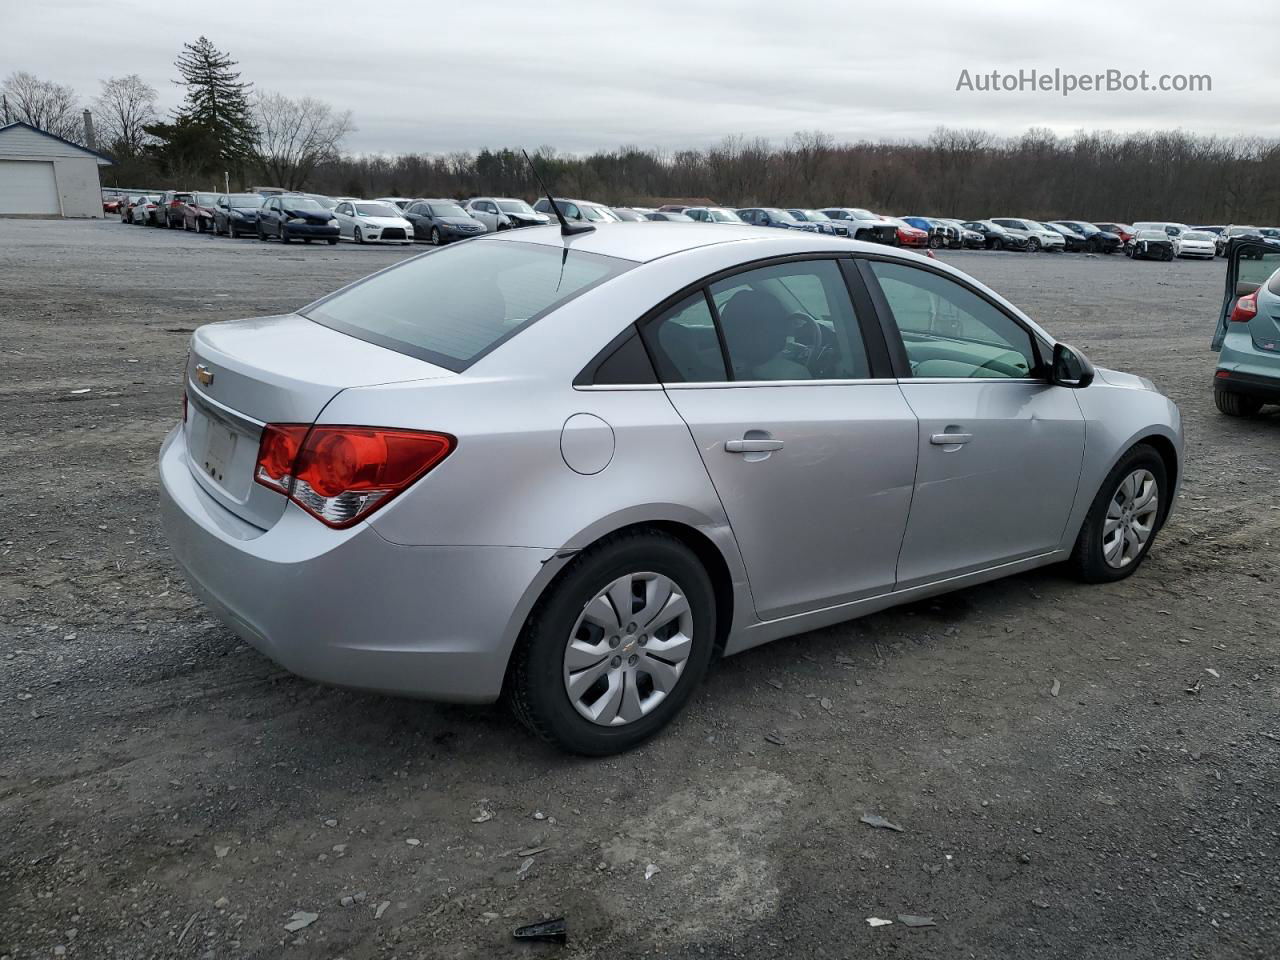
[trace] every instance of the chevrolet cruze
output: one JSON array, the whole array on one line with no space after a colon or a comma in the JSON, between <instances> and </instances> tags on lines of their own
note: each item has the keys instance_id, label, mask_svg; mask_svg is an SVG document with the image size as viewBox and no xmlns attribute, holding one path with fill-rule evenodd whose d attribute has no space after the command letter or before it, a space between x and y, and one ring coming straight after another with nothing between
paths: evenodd
<instances>
[{"instance_id":1,"label":"chevrolet cruze","mask_svg":"<svg viewBox=\"0 0 1280 960\"><path fill-rule=\"evenodd\" d=\"M433 699L480 702L505 698L532 732L571 751L601 755L630 747L667 725L691 696L713 659L905 602L1058 562L1089 582L1115 581L1137 570L1171 509L1182 470L1179 410L1146 379L1093 366L996 293L952 268L907 252L822 234L733 225L607 223L565 236L555 226L497 233L438 249L361 280L292 314L205 325L192 336L182 418L161 449L162 510L169 541L193 588L229 627L284 668L323 682Z\"/></svg>"}]
</instances>

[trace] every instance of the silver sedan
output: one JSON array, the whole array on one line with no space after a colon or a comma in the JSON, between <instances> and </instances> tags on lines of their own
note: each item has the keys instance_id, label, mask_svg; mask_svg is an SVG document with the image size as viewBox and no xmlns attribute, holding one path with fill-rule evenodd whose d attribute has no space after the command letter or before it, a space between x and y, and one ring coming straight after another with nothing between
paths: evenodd
<instances>
[{"instance_id":1,"label":"silver sedan","mask_svg":"<svg viewBox=\"0 0 1280 960\"><path fill-rule=\"evenodd\" d=\"M1168 515L1183 468L1180 411L1146 379L1093 366L999 295L955 269L904 251L818 234L729 225L612 223L564 237L556 226L501 232L432 251L345 288L291 315L203 325L192 337L183 416L161 449L162 511L169 540L194 589L232 630L290 671L324 682L434 699L481 702L505 697L532 731L570 751L601 755L631 747L662 728L682 709L714 658L921 598L1059 562L1087 582L1117 581L1138 569Z\"/></svg>"}]
</instances>

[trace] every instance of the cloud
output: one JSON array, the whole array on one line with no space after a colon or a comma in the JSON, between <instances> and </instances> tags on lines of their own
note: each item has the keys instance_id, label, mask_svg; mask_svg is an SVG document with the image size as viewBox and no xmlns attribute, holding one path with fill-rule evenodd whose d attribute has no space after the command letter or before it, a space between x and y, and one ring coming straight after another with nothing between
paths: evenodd
<instances>
[{"instance_id":1,"label":"cloud","mask_svg":"<svg viewBox=\"0 0 1280 960\"><path fill-rule=\"evenodd\" d=\"M1197 133L1280 135L1280 117L1272 107L1280 66L1256 40L1280 34L1280 3L1232 7L1168 0L1157 7L1097 0L1033 4L1021 0L874 2L778 0L631 0L484 0L451 4L388 0L363 5L225 0L215 10L183 3L117 0L107 4L53 0L21 4L8 0L0 63L74 86L88 102L104 77L137 72L159 89L166 109L180 101L172 63L182 44L203 33L238 60L244 77L263 89L319 97L353 113L358 127L347 148L361 152L443 152L488 146L549 144L573 152L630 144L671 148L706 145L734 133L780 140L798 130L822 129L839 140L923 137L940 125L984 128L1005 135L1042 125L1064 133L1085 127L1124 130L1178 127ZM954 90L960 71L1033 69L1084 72L1106 70L1212 74L1212 93L979 94Z\"/></svg>"}]
</instances>

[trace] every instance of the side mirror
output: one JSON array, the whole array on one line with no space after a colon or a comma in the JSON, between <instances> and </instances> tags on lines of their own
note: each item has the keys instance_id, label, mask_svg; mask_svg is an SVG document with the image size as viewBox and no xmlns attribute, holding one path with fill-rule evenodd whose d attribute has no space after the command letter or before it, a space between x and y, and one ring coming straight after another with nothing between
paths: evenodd
<instances>
[{"instance_id":1,"label":"side mirror","mask_svg":"<svg viewBox=\"0 0 1280 960\"><path fill-rule=\"evenodd\" d=\"M1054 347L1050 380L1055 385L1078 389L1088 387L1095 379L1095 370L1090 361L1081 353L1062 343L1057 343Z\"/></svg>"}]
</instances>

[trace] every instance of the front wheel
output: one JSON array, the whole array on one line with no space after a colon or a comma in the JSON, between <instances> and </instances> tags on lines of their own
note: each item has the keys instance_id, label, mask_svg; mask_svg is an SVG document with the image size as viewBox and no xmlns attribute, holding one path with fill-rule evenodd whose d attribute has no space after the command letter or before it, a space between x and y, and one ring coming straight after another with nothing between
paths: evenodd
<instances>
[{"instance_id":1,"label":"front wheel","mask_svg":"<svg viewBox=\"0 0 1280 960\"><path fill-rule=\"evenodd\" d=\"M1040 247L1040 243L1038 239L1034 237L1028 238L1027 249L1028 251L1033 253L1039 251Z\"/></svg>"},{"instance_id":2,"label":"front wheel","mask_svg":"<svg viewBox=\"0 0 1280 960\"><path fill-rule=\"evenodd\" d=\"M1068 563L1078 578L1089 583L1113 582L1127 577L1135 571L1150 550L1167 509L1164 502L1169 495L1165 463L1155 449L1146 444L1137 444L1125 454L1107 476L1097 493L1082 526Z\"/></svg>"},{"instance_id":3,"label":"front wheel","mask_svg":"<svg viewBox=\"0 0 1280 960\"><path fill-rule=\"evenodd\" d=\"M442 236L440 230L434 226L430 233L430 243L435 246L442 246Z\"/></svg>"},{"instance_id":4,"label":"front wheel","mask_svg":"<svg viewBox=\"0 0 1280 960\"><path fill-rule=\"evenodd\" d=\"M291 242L291 237L289 236L287 224L279 224L279 239L281 243L287 244Z\"/></svg>"},{"instance_id":5,"label":"front wheel","mask_svg":"<svg viewBox=\"0 0 1280 960\"><path fill-rule=\"evenodd\" d=\"M360 244L364 243L362 232L360 228L356 227L354 230L354 239L355 243Z\"/></svg>"},{"instance_id":6,"label":"front wheel","mask_svg":"<svg viewBox=\"0 0 1280 960\"><path fill-rule=\"evenodd\" d=\"M937 236L930 237L929 244L930 248L937 249L943 248L945 244L944 238Z\"/></svg>"},{"instance_id":7,"label":"front wheel","mask_svg":"<svg viewBox=\"0 0 1280 960\"><path fill-rule=\"evenodd\" d=\"M540 600L526 624L513 657L505 695L517 717L536 735L572 753L600 756L633 748L662 729L682 708L708 668L714 646L716 609L711 579L693 552L677 539L661 532L641 530L612 536L577 555Z\"/></svg>"},{"instance_id":8,"label":"front wheel","mask_svg":"<svg viewBox=\"0 0 1280 960\"><path fill-rule=\"evenodd\" d=\"M257 226L257 240L265 242L267 239L264 229L260 222Z\"/></svg>"},{"instance_id":9,"label":"front wheel","mask_svg":"<svg viewBox=\"0 0 1280 960\"><path fill-rule=\"evenodd\" d=\"M1220 412L1226 415L1234 417L1247 417L1256 415L1261 409L1263 405L1262 401L1256 398L1237 393L1215 388L1214 393L1215 405Z\"/></svg>"}]
</instances>

